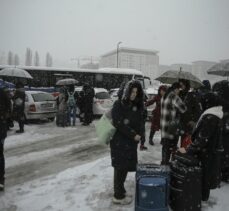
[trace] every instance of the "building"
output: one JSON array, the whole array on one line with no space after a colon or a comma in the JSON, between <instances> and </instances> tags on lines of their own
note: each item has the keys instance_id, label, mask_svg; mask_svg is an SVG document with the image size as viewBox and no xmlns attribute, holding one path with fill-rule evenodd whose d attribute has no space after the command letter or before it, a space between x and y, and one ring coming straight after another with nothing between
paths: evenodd
<instances>
[{"instance_id":1,"label":"building","mask_svg":"<svg viewBox=\"0 0 229 211\"><path fill-rule=\"evenodd\" d=\"M158 51L141 49L130 48L124 47L120 47L117 52L117 49L109 52L101 56L100 64L100 67L110 67L127 68L140 70L144 75L149 77L152 79L156 77L158 72L159 62L159 60Z\"/></svg>"},{"instance_id":2,"label":"building","mask_svg":"<svg viewBox=\"0 0 229 211\"><path fill-rule=\"evenodd\" d=\"M188 64L180 63L175 63L177 64L173 64L169 67L171 67L171 70L180 70L181 69L183 71L191 72L192 68L192 65Z\"/></svg>"},{"instance_id":3,"label":"building","mask_svg":"<svg viewBox=\"0 0 229 211\"><path fill-rule=\"evenodd\" d=\"M198 60L200 61L196 61L192 62L192 71L191 71L193 75L197 76L200 80L209 80L211 83L212 84L217 81L220 80L221 77L215 75L211 75L207 73L207 70L212 67L212 66L216 64L216 62L208 61Z\"/></svg>"}]
</instances>

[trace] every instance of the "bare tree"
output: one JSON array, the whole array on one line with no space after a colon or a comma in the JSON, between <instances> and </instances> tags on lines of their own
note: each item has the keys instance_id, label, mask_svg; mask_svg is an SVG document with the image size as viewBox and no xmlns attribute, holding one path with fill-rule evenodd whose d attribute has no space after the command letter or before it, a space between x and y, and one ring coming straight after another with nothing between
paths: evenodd
<instances>
[{"instance_id":1,"label":"bare tree","mask_svg":"<svg viewBox=\"0 0 229 211\"><path fill-rule=\"evenodd\" d=\"M14 60L14 65L19 65L20 64L20 60L18 55L16 54L15 53Z\"/></svg>"},{"instance_id":2,"label":"bare tree","mask_svg":"<svg viewBox=\"0 0 229 211\"><path fill-rule=\"evenodd\" d=\"M34 58L34 66L39 66L40 65L39 56L38 52L36 50Z\"/></svg>"},{"instance_id":3,"label":"bare tree","mask_svg":"<svg viewBox=\"0 0 229 211\"><path fill-rule=\"evenodd\" d=\"M32 50L29 48L27 48L26 51L25 64L27 66L31 66L32 64Z\"/></svg>"},{"instance_id":4,"label":"bare tree","mask_svg":"<svg viewBox=\"0 0 229 211\"><path fill-rule=\"evenodd\" d=\"M8 57L7 61L8 65L13 65L13 54L10 50L8 53Z\"/></svg>"},{"instance_id":5,"label":"bare tree","mask_svg":"<svg viewBox=\"0 0 229 211\"><path fill-rule=\"evenodd\" d=\"M46 54L46 65L47 67L51 67L52 65L52 57L49 52Z\"/></svg>"},{"instance_id":6,"label":"bare tree","mask_svg":"<svg viewBox=\"0 0 229 211\"><path fill-rule=\"evenodd\" d=\"M6 57L5 52L1 52L0 60L0 64L3 64L1 65L6 64Z\"/></svg>"}]
</instances>

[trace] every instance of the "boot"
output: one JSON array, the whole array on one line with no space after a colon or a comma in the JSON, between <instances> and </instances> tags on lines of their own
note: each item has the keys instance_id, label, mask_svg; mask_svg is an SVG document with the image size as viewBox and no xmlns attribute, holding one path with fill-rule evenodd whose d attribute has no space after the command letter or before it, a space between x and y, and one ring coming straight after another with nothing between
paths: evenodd
<instances>
[{"instance_id":1,"label":"boot","mask_svg":"<svg viewBox=\"0 0 229 211\"><path fill-rule=\"evenodd\" d=\"M19 129L21 130L17 130L16 133L24 133L24 129Z\"/></svg>"},{"instance_id":2,"label":"boot","mask_svg":"<svg viewBox=\"0 0 229 211\"><path fill-rule=\"evenodd\" d=\"M143 145L140 145L140 150L143 151L149 149L145 146Z\"/></svg>"},{"instance_id":3,"label":"boot","mask_svg":"<svg viewBox=\"0 0 229 211\"><path fill-rule=\"evenodd\" d=\"M154 143L152 139L150 139L149 142L150 145L154 145Z\"/></svg>"}]
</instances>

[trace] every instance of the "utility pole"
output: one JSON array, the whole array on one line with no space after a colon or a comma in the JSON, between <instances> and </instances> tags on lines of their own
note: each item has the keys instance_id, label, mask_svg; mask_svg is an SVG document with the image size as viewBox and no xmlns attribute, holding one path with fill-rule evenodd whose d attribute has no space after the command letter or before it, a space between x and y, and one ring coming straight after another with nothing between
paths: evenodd
<instances>
[{"instance_id":1,"label":"utility pole","mask_svg":"<svg viewBox=\"0 0 229 211\"><path fill-rule=\"evenodd\" d=\"M122 42L121 41L117 43L117 69L119 66L119 62L118 64L119 60L119 54L118 56L119 52L119 46Z\"/></svg>"}]
</instances>

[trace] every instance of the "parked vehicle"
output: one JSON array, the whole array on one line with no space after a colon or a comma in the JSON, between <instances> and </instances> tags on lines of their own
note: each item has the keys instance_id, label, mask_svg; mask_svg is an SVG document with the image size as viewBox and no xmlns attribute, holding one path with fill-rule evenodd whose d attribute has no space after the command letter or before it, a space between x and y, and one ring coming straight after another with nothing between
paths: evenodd
<instances>
[{"instance_id":1,"label":"parked vehicle","mask_svg":"<svg viewBox=\"0 0 229 211\"><path fill-rule=\"evenodd\" d=\"M25 118L28 120L36 119L40 120L44 119L48 119L52 121L55 119L56 114L57 110L56 101L53 95L49 93L40 91L26 91L25 110Z\"/></svg>"},{"instance_id":2,"label":"parked vehicle","mask_svg":"<svg viewBox=\"0 0 229 211\"><path fill-rule=\"evenodd\" d=\"M111 99L114 101L118 99L118 94L119 88L114 88L116 89L111 89L109 92Z\"/></svg>"},{"instance_id":3,"label":"parked vehicle","mask_svg":"<svg viewBox=\"0 0 229 211\"><path fill-rule=\"evenodd\" d=\"M112 107L113 103L113 101L110 96L107 89L101 88L94 88L95 94L93 106L93 114L97 116L101 116L102 115L106 112ZM75 91L79 92L82 91L82 87L77 87L76 86Z\"/></svg>"}]
</instances>

